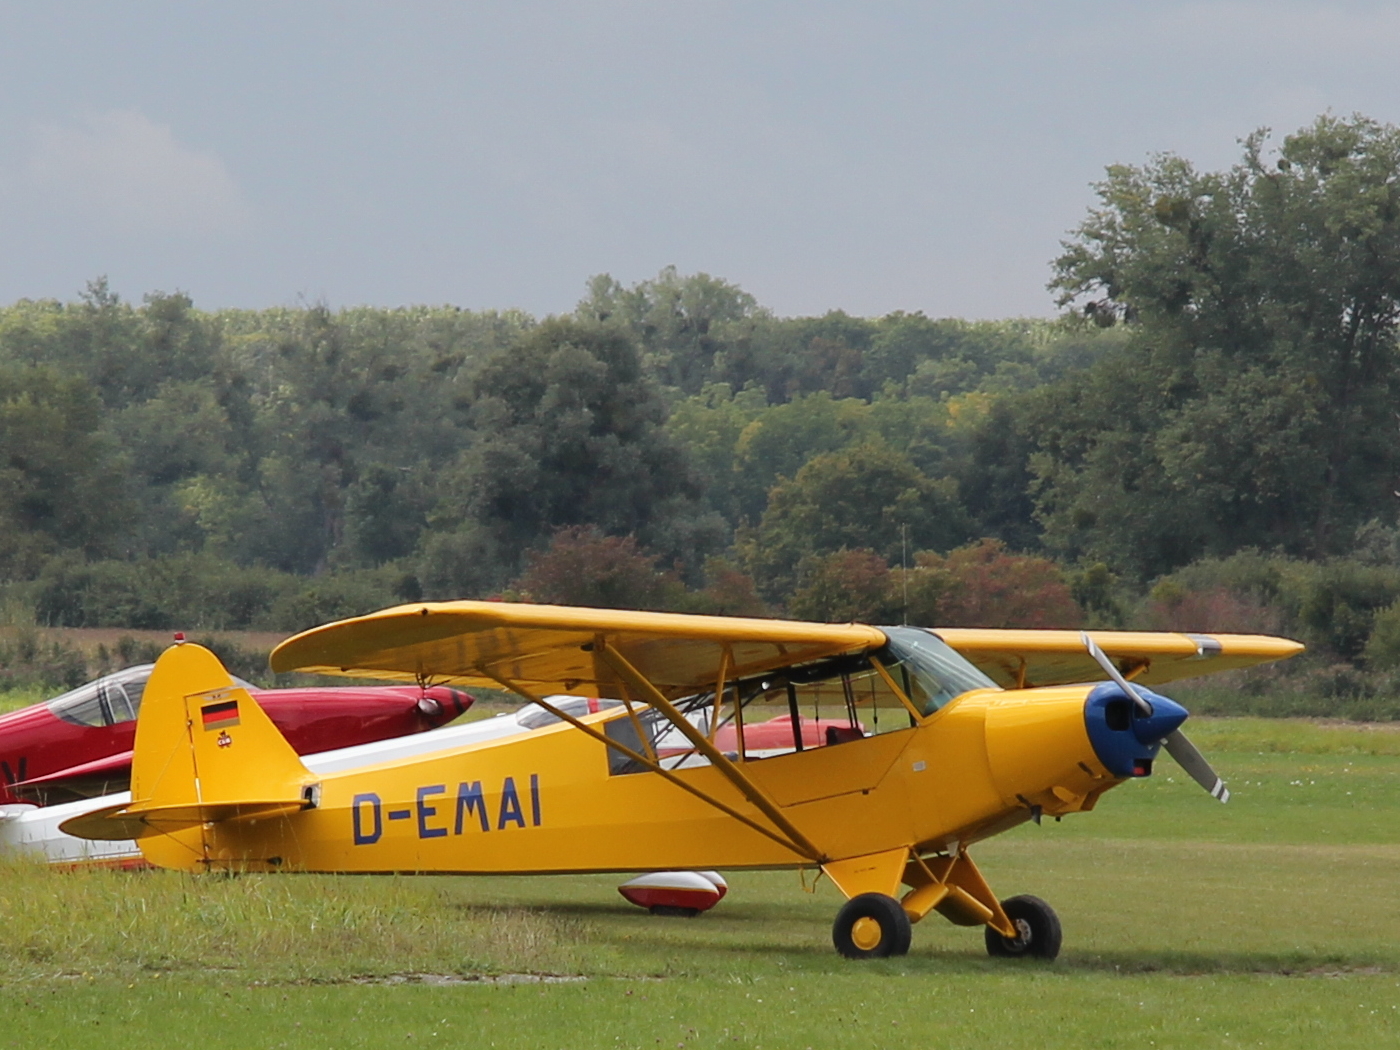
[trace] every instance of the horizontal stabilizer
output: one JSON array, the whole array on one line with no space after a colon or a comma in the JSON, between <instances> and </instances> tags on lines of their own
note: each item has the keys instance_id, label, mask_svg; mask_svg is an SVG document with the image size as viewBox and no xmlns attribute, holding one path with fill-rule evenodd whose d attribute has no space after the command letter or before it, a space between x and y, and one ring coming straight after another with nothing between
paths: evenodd
<instances>
[{"instance_id":1,"label":"horizontal stabilizer","mask_svg":"<svg viewBox=\"0 0 1400 1050\"><path fill-rule=\"evenodd\" d=\"M261 819L286 815L302 810L308 804L301 801L269 800L144 807L126 804L102 808L71 818L60 825L60 830L74 837L97 840L133 840L223 821Z\"/></svg>"}]
</instances>

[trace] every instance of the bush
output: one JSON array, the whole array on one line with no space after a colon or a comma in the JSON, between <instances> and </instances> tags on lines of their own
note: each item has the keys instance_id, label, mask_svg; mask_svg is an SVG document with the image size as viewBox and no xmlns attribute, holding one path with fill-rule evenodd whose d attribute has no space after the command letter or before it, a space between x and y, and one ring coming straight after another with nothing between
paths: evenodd
<instances>
[{"instance_id":1,"label":"bush","mask_svg":"<svg viewBox=\"0 0 1400 1050\"><path fill-rule=\"evenodd\" d=\"M402 602L401 587L404 574L391 566L318 577L302 582L300 587L283 594L256 625L279 631L300 631L328 622L366 614Z\"/></svg>"},{"instance_id":2,"label":"bush","mask_svg":"<svg viewBox=\"0 0 1400 1050\"><path fill-rule=\"evenodd\" d=\"M1202 679L1169 684L1162 690L1197 715L1347 719L1354 721L1400 721L1400 675L1368 673L1346 663L1293 661L1209 676Z\"/></svg>"},{"instance_id":3,"label":"bush","mask_svg":"<svg viewBox=\"0 0 1400 1050\"><path fill-rule=\"evenodd\" d=\"M307 578L260 566L245 567L205 554L186 554L128 562L113 560L85 563L73 557L52 560L35 583L35 619L43 626L80 627L122 627L136 629L202 631L261 629L294 631L415 599L421 594L416 579L393 565Z\"/></svg>"},{"instance_id":4,"label":"bush","mask_svg":"<svg viewBox=\"0 0 1400 1050\"><path fill-rule=\"evenodd\" d=\"M264 567L243 567L203 553L133 561L107 560L87 563L70 556L50 561L35 584L35 618L40 625L72 627L119 627L161 630L216 630L245 629L265 619L278 598L302 586L297 577Z\"/></svg>"},{"instance_id":5,"label":"bush","mask_svg":"<svg viewBox=\"0 0 1400 1050\"><path fill-rule=\"evenodd\" d=\"M104 561L86 563L70 555L49 561L39 576L35 609L36 621L45 626L85 627L119 626L141 629L168 629L173 621L173 602L169 594L157 597L149 562Z\"/></svg>"},{"instance_id":6,"label":"bush","mask_svg":"<svg viewBox=\"0 0 1400 1050\"><path fill-rule=\"evenodd\" d=\"M673 610L698 614L744 617L768 617L774 615L758 594L755 579L725 559L711 556L704 564L704 586L701 590L687 592L682 602Z\"/></svg>"},{"instance_id":7,"label":"bush","mask_svg":"<svg viewBox=\"0 0 1400 1050\"><path fill-rule=\"evenodd\" d=\"M77 687L89 678L87 663L82 652L58 640L45 644L40 641L35 631L29 629L20 631L13 641L0 644L0 692L36 687L56 692Z\"/></svg>"},{"instance_id":8,"label":"bush","mask_svg":"<svg viewBox=\"0 0 1400 1050\"><path fill-rule=\"evenodd\" d=\"M1400 566L1375 564L1360 558L1336 558L1320 563L1248 551L1223 559L1205 559L1158 580L1140 614L1146 626L1156 629L1253 632L1290 635L1303 641L1314 656L1332 660L1359 662L1368 651L1368 643L1380 613L1400 601ZM1375 654L1383 662L1386 658L1378 642Z\"/></svg>"},{"instance_id":9,"label":"bush","mask_svg":"<svg viewBox=\"0 0 1400 1050\"><path fill-rule=\"evenodd\" d=\"M500 569L505 555L501 547L486 528L472 523L452 532L432 532L424 538L418 563L418 574L421 578L423 593L431 600L467 599L484 597L498 588L506 577Z\"/></svg>"},{"instance_id":10,"label":"bush","mask_svg":"<svg viewBox=\"0 0 1400 1050\"><path fill-rule=\"evenodd\" d=\"M1378 670L1393 670L1400 667L1400 600L1379 611L1373 619L1371 632L1365 647L1365 655L1367 666Z\"/></svg>"},{"instance_id":11,"label":"bush","mask_svg":"<svg viewBox=\"0 0 1400 1050\"><path fill-rule=\"evenodd\" d=\"M530 596L533 600L555 604L614 608L666 610L685 604L685 586L672 574L658 570L655 557L644 552L633 537L606 536L592 527L576 526L556 531L547 550L526 554L527 568L513 588Z\"/></svg>"},{"instance_id":12,"label":"bush","mask_svg":"<svg viewBox=\"0 0 1400 1050\"><path fill-rule=\"evenodd\" d=\"M908 571L909 621L928 626L971 626L995 628L1066 628L1079 626L1085 618L1060 567L1047 559L1009 552L1001 541L984 539L952 551L946 558L929 551L915 555L916 567ZM897 605L903 601L904 573L892 573L892 601Z\"/></svg>"},{"instance_id":13,"label":"bush","mask_svg":"<svg viewBox=\"0 0 1400 1050\"><path fill-rule=\"evenodd\" d=\"M1277 605L1266 605L1249 593L1243 594L1220 588L1197 591L1186 590L1169 579L1158 584L1151 593L1145 612L1148 626L1155 630L1207 633L1212 632L1277 634L1283 633L1282 612Z\"/></svg>"},{"instance_id":14,"label":"bush","mask_svg":"<svg viewBox=\"0 0 1400 1050\"><path fill-rule=\"evenodd\" d=\"M830 622L890 622L898 617L898 606L891 607L891 573L884 558L871 550L844 550L827 555L805 559L799 567L799 585L789 604L790 614L800 619Z\"/></svg>"},{"instance_id":15,"label":"bush","mask_svg":"<svg viewBox=\"0 0 1400 1050\"><path fill-rule=\"evenodd\" d=\"M1312 647L1325 650L1343 659L1352 660L1360 658L1366 647L1377 612L1400 599L1400 568L1369 565L1352 559L1334 559L1323 564L1299 567L1296 601L1298 627L1303 639Z\"/></svg>"},{"instance_id":16,"label":"bush","mask_svg":"<svg viewBox=\"0 0 1400 1050\"><path fill-rule=\"evenodd\" d=\"M214 653L231 674L259 686L270 687L276 683L277 676L273 675L269 667L269 650L247 648L227 639L203 636L191 640Z\"/></svg>"}]
</instances>

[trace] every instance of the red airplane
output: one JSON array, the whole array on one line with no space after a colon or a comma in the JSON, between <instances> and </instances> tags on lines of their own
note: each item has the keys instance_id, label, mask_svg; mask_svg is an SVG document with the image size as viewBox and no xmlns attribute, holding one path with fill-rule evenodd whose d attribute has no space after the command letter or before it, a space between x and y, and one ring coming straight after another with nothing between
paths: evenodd
<instances>
[{"instance_id":1,"label":"red airplane","mask_svg":"<svg viewBox=\"0 0 1400 1050\"><path fill-rule=\"evenodd\" d=\"M0 716L0 804L26 802L48 805L128 790L133 743L141 696L153 666L147 663L115 672L50 700ZM329 687L261 690L235 678L235 683L249 690L299 754L327 751L434 729L461 715L475 699L455 688L403 686Z\"/></svg>"}]
</instances>

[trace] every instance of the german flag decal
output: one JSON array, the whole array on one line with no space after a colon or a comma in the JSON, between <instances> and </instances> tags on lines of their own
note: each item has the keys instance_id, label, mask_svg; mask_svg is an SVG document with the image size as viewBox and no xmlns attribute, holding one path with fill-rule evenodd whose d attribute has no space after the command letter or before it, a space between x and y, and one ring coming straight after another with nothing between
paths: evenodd
<instances>
[{"instance_id":1,"label":"german flag decal","mask_svg":"<svg viewBox=\"0 0 1400 1050\"><path fill-rule=\"evenodd\" d=\"M239 715L238 700L231 700L203 705L201 709L203 727L207 731L227 728L238 725L240 721Z\"/></svg>"}]
</instances>

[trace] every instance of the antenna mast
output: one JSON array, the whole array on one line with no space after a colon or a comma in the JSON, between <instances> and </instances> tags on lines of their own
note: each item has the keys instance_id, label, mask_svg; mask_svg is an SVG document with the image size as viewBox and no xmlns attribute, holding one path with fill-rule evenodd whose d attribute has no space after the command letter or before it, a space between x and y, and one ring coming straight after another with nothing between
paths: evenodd
<instances>
[{"instance_id":1,"label":"antenna mast","mask_svg":"<svg viewBox=\"0 0 1400 1050\"><path fill-rule=\"evenodd\" d=\"M908 626L908 579L907 556L907 523L901 523L901 576L903 596L902 626Z\"/></svg>"}]
</instances>

